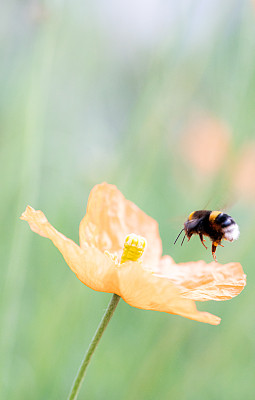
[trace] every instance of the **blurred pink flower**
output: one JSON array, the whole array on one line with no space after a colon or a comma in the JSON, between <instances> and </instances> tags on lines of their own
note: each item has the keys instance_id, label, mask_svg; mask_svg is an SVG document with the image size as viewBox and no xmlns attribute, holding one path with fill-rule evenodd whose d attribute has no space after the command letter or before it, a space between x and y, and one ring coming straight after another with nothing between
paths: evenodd
<instances>
[{"instance_id":1,"label":"blurred pink flower","mask_svg":"<svg viewBox=\"0 0 255 400\"><path fill-rule=\"evenodd\" d=\"M202 116L192 120L186 129L181 145L181 150L185 159L202 175L212 174L216 173L223 164L228 151L231 137L230 132L226 125L218 119L206 116Z\"/></svg>"}]
</instances>

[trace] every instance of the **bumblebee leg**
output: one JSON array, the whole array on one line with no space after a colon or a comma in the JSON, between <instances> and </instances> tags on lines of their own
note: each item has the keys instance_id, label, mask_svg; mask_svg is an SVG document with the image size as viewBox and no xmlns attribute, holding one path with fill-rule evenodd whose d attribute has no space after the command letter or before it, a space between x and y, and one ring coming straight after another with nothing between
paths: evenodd
<instances>
[{"instance_id":1,"label":"bumblebee leg","mask_svg":"<svg viewBox=\"0 0 255 400\"><path fill-rule=\"evenodd\" d=\"M221 243L217 244L222 247L224 247Z\"/></svg>"},{"instance_id":2,"label":"bumblebee leg","mask_svg":"<svg viewBox=\"0 0 255 400\"><path fill-rule=\"evenodd\" d=\"M191 238L193 234L190 234L190 236L187 236L187 240L188 242Z\"/></svg>"},{"instance_id":3,"label":"bumblebee leg","mask_svg":"<svg viewBox=\"0 0 255 400\"><path fill-rule=\"evenodd\" d=\"M217 242L213 242L212 245L212 255L215 261L217 262L216 255L215 254L218 244Z\"/></svg>"},{"instance_id":4,"label":"bumblebee leg","mask_svg":"<svg viewBox=\"0 0 255 400\"><path fill-rule=\"evenodd\" d=\"M207 249L207 246L204 244L205 240L204 238L203 240L203 236L202 233L199 233L200 240L203 246Z\"/></svg>"}]
</instances>

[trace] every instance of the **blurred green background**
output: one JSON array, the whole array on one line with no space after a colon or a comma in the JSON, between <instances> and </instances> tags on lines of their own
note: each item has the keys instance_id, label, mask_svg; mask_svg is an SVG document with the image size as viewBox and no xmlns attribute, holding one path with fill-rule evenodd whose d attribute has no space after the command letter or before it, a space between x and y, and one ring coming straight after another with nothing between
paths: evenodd
<instances>
[{"instance_id":1,"label":"blurred green background","mask_svg":"<svg viewBox=\"0 0 255 400\"><path fill-rule=\"evenodd\" d=\"M178 262L203 259L211 263L210 248L206 252L196 237L182 247L172 244L186 218L192 210L204 208L215 209L229 206L229 212L240 225L241 235L238 241L217 250L218 262L241 261L249 281L243 293L232 301L198 304L199 310L206 310L222 317L221 325L215 327L167 314L135 309L121 301L89 367L79 398L136 400L173 399L187 400L208 399L254 399L255 343L254 289L255 233L255 136L255 11L253 2L242 0L193 0L87 1L12 1L1 4L0 24L1 74L0 108L1 172L1 284L0 399L65 399L84 353L111 296L94 292L82 284L68 268L61 255L50 242L31 232L27 224L18 219L27 204L44 211L49 221L59 230L78 243L78 226L85 212L88 195L94 185L104 181L116 184L123 194L159 222L164 254L170 254Z\"/></svg>"}]
</instances>

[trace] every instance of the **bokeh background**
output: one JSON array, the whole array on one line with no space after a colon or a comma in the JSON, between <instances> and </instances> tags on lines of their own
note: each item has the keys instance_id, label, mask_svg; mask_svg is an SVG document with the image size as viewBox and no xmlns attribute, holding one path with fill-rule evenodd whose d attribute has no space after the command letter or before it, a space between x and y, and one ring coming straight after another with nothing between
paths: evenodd
<instances>
[{"instance_id":1,"label":"bokeh background","mask_svg":"<svg viewBox=\"0 0 255 400\"><path fill-rule=\"evenodd\" d=\"M94 292L83 285L68 268L60 254L50 242L31 232L27 224L18 219L27 204L44 211L53 226L78 243L78 226L85 212L88 195L93 185L105 181L116 184L125 196L158 221L165 254L169 254L178 262L202 259L212 261L210 250L205 251L197 237L182 246L172 244L188 214L195 209L227 209L240 225L241 235L238 241L216 250L219 262L240 261L248 277L248 284L243 293L232 301L198 304L199 309L209 311L222 317L221 325L215 327L171 315L135 309L121 302L91 362L79 398L136 400L175 399L181 400L254 398L255 345L254 271L255 255L255 18L254 2L248 0L195 0L63 1L24 1L12 0L1 4L0 22L1 80L0 103L1 234L1 262L0 399L65 399L84 353L111 296Z\"/></svg>"}]
</instances>

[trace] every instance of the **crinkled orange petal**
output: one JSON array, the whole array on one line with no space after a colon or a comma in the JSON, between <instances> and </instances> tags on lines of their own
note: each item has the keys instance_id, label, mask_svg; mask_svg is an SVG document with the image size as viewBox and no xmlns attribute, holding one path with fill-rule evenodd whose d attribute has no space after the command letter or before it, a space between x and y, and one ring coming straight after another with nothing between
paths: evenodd
<instances>
[{"instance_id":1,"label":"crinkled orange petal","mask_svg":"<svg viewBox=\"0 0 255 400\"><path fill-rule=\"evenodd\" d=\"M96 248L88 247L83 250L75 243L56 230L48 221L42 211L35 211L32 207L28 206L23 214L22 213L21 219L26 220L29 224L32 230L42 236L49 238L59 250L70 268L77 276L79 280L92 289L98 291L114 293L116 290L116 285L118 282L116 271L116 266L110 258Z\"/></svg>"},{"instance_id":2,"label":"crinkled orange petal","mask_svg":"<svg viewBox=\"0 0 255 400\"><path fill-rule=\"evenodd\" d=\"M168 278L173 283L180 289L183 297L197 301L220 300L220 301L230 299L238 295L243 289L246 284L246 277L240 264L232 262L224 265L214 262L207 264L203 261L191 262L179 264L174 264L169 256L164 256L160 261L158 272L158 275Z\"/></svg>"},{"instance_id":3,"label":"crinkled orange petal","mask_svg":"<svg viewBox=\"0 0 255 400\"><path fill-rule=\"evenodd\" d=\"M119 190L113 185L103 183L95 186L90 193L88 201L86 216L81 221L79 230L80 244L83 249L87 245L96 247L102 251L107 250L112 253L117 252L119 256L122 251L125 238L128 234L133 233L145 237L147 241L147 248L143 258L145 263L153 265L157 264L162 252L162 245L158 229L158 223L152 218L147 215L133 203L125 198Z\"/></svg>"},{"instance_id":4,"label":"crinkled orange petal","mask_svg":"<svg viewBox=\"0 0 255 400\"><path fill-rule=\"evenodd\" d=\"M179 288L166 277L160 277L147 270L138 262L128 262L123 264L118 268L119 288L118 294L129 304L134 307L143 309L159 311L183 316L190 319L215 325L219 324L221 319L218 317L206 312L202 312L198 311L194 301L183 297Z\"/></svg>"}]
</instances>

